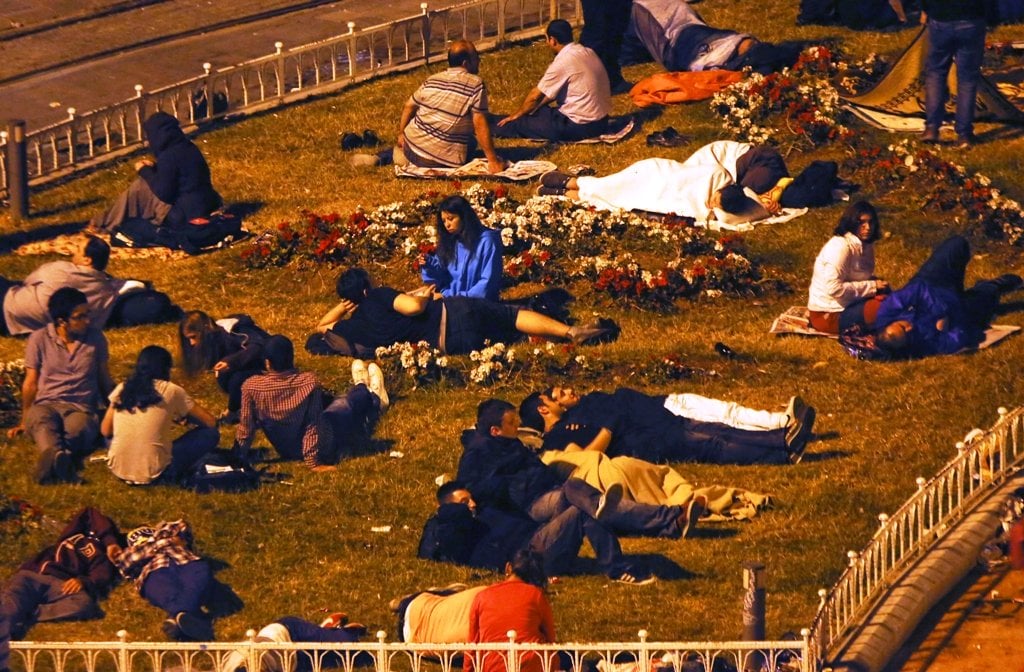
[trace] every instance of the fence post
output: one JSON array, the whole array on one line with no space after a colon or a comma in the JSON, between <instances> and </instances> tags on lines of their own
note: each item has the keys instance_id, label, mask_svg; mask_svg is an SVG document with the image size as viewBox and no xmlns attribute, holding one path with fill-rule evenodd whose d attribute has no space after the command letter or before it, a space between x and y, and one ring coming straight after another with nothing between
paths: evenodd
<instances>
[{"instance_id":1,"label":"fence post","mask_svg":"<svg viewBox=\"0 0 1024 672\"><path fill-rule=\"evenodd\" d=\"M421 23L421 34L423 45L423 51L424 65L429 65L430 53L431 28L428 10L428 3L423 1L420 5L422 18Z\"/></svg>"},{"instance_id":2,"label":"fence post","mask_svg":"<svg viewBox=\"0 0 1024 672\"><path fill-rule=\"evenodd\" d=\"M214 90L212 73L212 63L204 61L203 66L205 76L204 89L205 87L206 110L205 119L211 119L215 113L214 104L215 93Z\"/></svg>"},{"instance_id":3,"label":"fence post","mask_svg":"<svg viewBox=\"0 0 1024 672\"><path fill-rule=\"evenodd\" d=\"M506 4L503 0L499 0L497 4L497 42L499 45L505 43L506 25Z\"/></svg>"},{"instance_id":4,"label":"fence post","mask_svg":"<svg viewBox=\"0 0 1024 672\"><path fill-rule=\"evenodd\" d=\"M356 74L356 66L357 50L356 39L354 35L356 24L351 21L347 23L348 31L350 38L347 42L347 52L349 71L349 77L354 78ZM373 55L371 52L371 60Z\"/></svg>"},{"instance_id":5,"label":"fence post","mask_svg":"<svg viewBox=\"0 0 1024 672\"><path fill-rule=\"evenodd\" d=\"M10 119L8 124L6 150L7 176L7 187L10 203L12 217L16 220L24 220L28 218L29 206L28 172L25 131L26 121L19 119Z\"/></svg>"},{"instance_id":6,"label":"fence post","mask_svg":"<svg viewBox=\"0 0 1024 672\"><path fill-rule=\"evenodd\" d=\"M128 637L128 632L123 629L116 632L119 644L117 657L118 671L120 672L127 672L130 668L130 660L126 646Z\"/></svg>"},{"instance_id":7,"label":"fence post","mask_svg":"<svg viewBox=\"0 0 1024 672\"><path fill-rule=\"evenodd\" d=\"M763 641L765 637L765 610L766 606L764 581L765 567L762 563L748 562L743 564L743 579L744 591L742 620L743 624L743 641ZM761 653L755 651L750 654L745 661L743 667L745 671L760 671L764 666L764 660Z\"/></svg>"},{"instance_id":8,"label":"fence post","mask_svg":"<svg viewBox=\"0 0 1024 672\"><path fill-rule=\"evenodd\" d=\"M275 70L277 82L277 97L279 101L283 100L285 89L285 67L283 51L284 42L279 41L274 42L275 50L275 54L277 57L275 64Z\"/></svg>"}]
</instances>

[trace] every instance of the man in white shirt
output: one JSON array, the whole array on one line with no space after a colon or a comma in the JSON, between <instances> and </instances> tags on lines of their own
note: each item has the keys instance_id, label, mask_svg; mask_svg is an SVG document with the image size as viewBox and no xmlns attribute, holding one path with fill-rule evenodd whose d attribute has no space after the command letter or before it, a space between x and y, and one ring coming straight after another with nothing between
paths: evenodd
<instances>
[{"instance_id":1,"label":"man in white shirt","mask_svg":"<svg viewBox=\"0 0 1024 672\"><path fill-rule=\"evenodd\" d=\"M592 50L573 41L572 27L566 20L557 19L549 23L546 32L546 43L556 55L539 82L529 93L518 110L512 114L497 120L494 131L495 137L543 139L555 142L571 142L596 137L608 130L608 116L612 109L611 91L608 76L597 54ZM550 106L552 102L557 103L557 108Z\"/></svg>"}]
</instances>

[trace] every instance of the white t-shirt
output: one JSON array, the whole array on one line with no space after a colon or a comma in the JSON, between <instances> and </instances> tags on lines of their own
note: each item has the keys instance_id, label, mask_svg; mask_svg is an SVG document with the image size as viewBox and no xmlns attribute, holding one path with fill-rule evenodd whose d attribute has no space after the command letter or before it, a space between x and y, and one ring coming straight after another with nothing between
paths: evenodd
<instances>
[{"instance_id":1,"label":"white t-shirt","mask_svg":"<svg viewBox=\"0 0 1024 672\"><path fill-rule=\"evenodd\" d=\"M172 424L190 414L194 403L183 388L169 381L155 380L154 387L163 400L159 403L141 410L115 410L113 418L113 437L107 453L108 464L112 472L119 478L133 484L146 484L156 479L170 464L172 452ZM119 400L124 384L117 385L109 397L111 404Z\"/></svg>"},{"instance_id":2,"label":"white t-shirt","mask_svg":"<svg viewBox=\"0 0 1024 672\"><path fill-rule=\"evenodd\" d=\"M594 51L574 42L563 47L556 55L536 87L546 96L555 100L561 113L575 123L582 124L600 120L608 116L612 110L611 90L607 74L600 60Z\"/></svg>"}]
</instances>

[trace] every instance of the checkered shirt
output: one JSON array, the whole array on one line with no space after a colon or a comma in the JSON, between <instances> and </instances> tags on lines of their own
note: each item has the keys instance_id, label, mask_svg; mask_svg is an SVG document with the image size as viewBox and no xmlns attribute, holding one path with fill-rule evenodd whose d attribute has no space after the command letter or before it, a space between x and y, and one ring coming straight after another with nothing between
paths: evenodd
<instances>
[{"instance_id":1,"label":"checkered shirt","mask_svg":"<svg viewBox=\"0 0 1024 672\"><path fill-rule=\"evenodd\" d=\"M125 578L134 580L136 586L140 592L148 575L155 570L173 565L183 565L202 559L191 551L192 537L191 529L185 520L177 520L172 522L161 522L155 529L154 535L126 548L117 559L115 563L118 569Z\"/></svg>"},{"instance_id":2,"label":"checkered shirt","mask_svg":"<svg viewBox=\"0 0 1024 672\"><path fill-rule=\"evenodd\" d=\"M333 434L323 415L323 390L315 373L292 370L283 372L269 371L250 378L243 384L240 421L236 431L236 447L244 451L250 448L257 428L263 429L269 441L282 456L288 459L297 459L300 455L305 464L310 467L331 463L330 457Z\"/></svg>"}]
</instances>

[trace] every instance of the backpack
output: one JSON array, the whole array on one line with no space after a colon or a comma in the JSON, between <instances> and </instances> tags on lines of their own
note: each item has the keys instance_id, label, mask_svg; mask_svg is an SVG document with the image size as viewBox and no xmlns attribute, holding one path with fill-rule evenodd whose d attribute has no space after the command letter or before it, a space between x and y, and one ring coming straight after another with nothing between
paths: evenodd
<instances>
[{"instance_id":1,"label":"backpack","mask_svg":"<svg viewBox=\"0 0 1024 672\"><path fill-rule=\"evenodd\" d=\"M183 482L183 486L200 494L215 492L228 492L239 493L257 489L265 479L264 470L257 469L231 451L217 449L208 453L195 464Z\"/></svg>"},{"instance_id":2,"label":"backpack","mask_svg":"<svg viewBox=\"0 0 1024 672\"><path fill-rule=\"evenodd\" d=\"M800 208L805 207L820 207L830 204L833 199L832 192L838 182L838 166L836 162L815 160L801 172L783 192L779 203L784 207Z\"/></svg>"}]
</instances>

